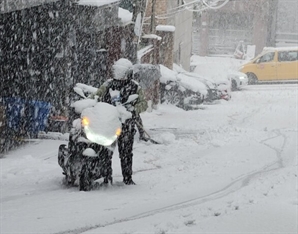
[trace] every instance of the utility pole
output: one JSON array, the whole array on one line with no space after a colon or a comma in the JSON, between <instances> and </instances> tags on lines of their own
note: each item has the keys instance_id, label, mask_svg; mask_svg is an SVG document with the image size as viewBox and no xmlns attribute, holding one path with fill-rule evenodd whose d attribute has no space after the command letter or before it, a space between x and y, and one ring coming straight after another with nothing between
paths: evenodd
<instances>
[{"instance_id":1,"label":"utility pole","mask_svg":"<svg viewBox=\"0 0 298 234\"><path fill-rule=\"evenodd\" d=\"M155 32L155 16L156 12L155 10L156 0L152 0L152 8L151 23L151 31L150 29L151 33L153 33Z\"/></svg>"}]
</instances>

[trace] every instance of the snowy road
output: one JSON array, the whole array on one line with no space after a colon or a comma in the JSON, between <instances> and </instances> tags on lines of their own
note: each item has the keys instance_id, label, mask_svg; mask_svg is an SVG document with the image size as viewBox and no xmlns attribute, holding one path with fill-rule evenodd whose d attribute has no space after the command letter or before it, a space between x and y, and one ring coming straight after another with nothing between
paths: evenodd
<instances>
[{"instance_id":1,"label":"snowy road","mask_svg":"<svg viewBox=\"0 0 298 234\"><path fill-rule=\"evenodd\" d=\"M62 177L61 170L57 163L57 150L62 141L44 140L31 143L8 154L0 160L1 166L1 194L0 233L126 233L206 233L210 232L225 233L298 233L298 174L297 170L298 138L298 84L287 85L269 85L249 86L242 91L234 92L231 100L208 106L203 110L191 111L186 112L177 108L162 105L157 111L143 114L143 121L152 138L163 143L158 145L136 141L134 148L134 179L137 186L122 186L119 161L117 152L113 158L113 164L115 185L90 192L79 192L77 188L66 188L61 185Z\"/></svg>"}]
</instances>

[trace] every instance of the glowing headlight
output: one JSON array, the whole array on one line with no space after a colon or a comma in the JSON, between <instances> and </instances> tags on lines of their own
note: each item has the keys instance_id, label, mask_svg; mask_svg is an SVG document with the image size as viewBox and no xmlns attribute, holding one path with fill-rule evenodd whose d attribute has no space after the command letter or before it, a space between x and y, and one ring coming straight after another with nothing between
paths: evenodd
<instances>
[{"instance_id":1,"label":"glowing headlight","mask_svg":"<svg viewBox=\"0 0 298 234\"><path fill-rule=\"evenodd\" d=\"M85 126L84 129L86 136L90 141L104 146L108 146L112 145L112 143L116 140L118 136L117 134L119 134L119 130L116 131L115 135L110 137L106 137L102 135L94 133L89 127L90 126ZM121 130L120 131L121 133Z\"/></svg>"},{"instance_id":2,"label":"glowing headlight","mask_svg":"<svg viewBox=\"0 0 298 234\"><path fill-rule=\"evenodd\" d=\"M83 117L82 122L82 126L84 127L89 126L90 123L88 118L87 117Z\"/></svg>"},{"instance_id":3,"label":"glowing headlight","mask_svg":"<svg viewBox=\"0 0 298 234\"><path fill-rule=\"evenodd\" d=\"M104 146L109 146L113 144L121 133L121 127L122 125L119 119L119 114L118 110L115 106L105 103L99 102L93 107L85 108L81 114L81 126L88 140L94 143Z\"/></svg>"},{"instance_id":4,"label":"glowing headlight","mask_svg":"<svg viewBox=\"0 0 298 234\"><path fill-rule=\"evenodd\" d=\"M118 136L119 137L121 133L121 128L118 128L116 131L116 136Z\"/></svg>"},{"instance_id":5,"label":"glowing headlight","mask_svg":"<svg viewBox=\"0 0 298 234\"><path fill-rule=\"evenodd\" d=\"M242 76L238 78L240 79L241 80L245 79L246 78Z\"/></svg>"}]
</instances>

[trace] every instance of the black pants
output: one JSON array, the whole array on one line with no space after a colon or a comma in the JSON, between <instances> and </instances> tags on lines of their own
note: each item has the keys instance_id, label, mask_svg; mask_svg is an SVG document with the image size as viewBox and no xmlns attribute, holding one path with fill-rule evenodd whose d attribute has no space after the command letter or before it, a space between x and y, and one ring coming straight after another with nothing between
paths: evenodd
<instances>
[{"instance_id":1,"label":"black pants","mask_svg":"<svg viewBox=\"0 0 298 234\"><path fill-rule=\"evenodd\" d=\"M134 125L133 121L129 121L129 123L122 124L122 132L118 139L118 148L121 165L122 172L123 178L131 178L133 171L132 172L133 156L133 150L134 136L136 132L135 127L135 123Z\"/></svg>"}]
</instances>

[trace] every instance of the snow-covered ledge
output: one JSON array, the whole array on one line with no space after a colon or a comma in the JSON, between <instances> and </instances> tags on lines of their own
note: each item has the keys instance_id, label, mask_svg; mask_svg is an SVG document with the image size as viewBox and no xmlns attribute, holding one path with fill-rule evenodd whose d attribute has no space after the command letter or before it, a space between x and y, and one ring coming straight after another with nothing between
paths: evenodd
<instances>
[{"instance_id":1,"label":"snow-covered ledge","mask_svg":"<svg viewBox=\"0 0 298 234\"><path fill-rule=\"evenodd\" d=\"M176 26L168 25L159 25L156 27L156 31L163 31L174 32L176 28L174 27Z\"/></svg>"},{"instance_id":2,"label":"snow-covered ledge","mask_svg":"<svg viewBox=\"0 0 298 234\"><path fill-rule=\"evenodd\" d=\"M131 23L132 23L132 13L127 10L120 7L119 6L118 13L118 18L120 18L123 25L127 25Z\"/></svg>"},{"instance_id":3,"label":"snow-covered ledge","mask_svg":"<svg viewBox=\"0 0 298 234\"><path fill-rule=\"evenodd\" d=\"M98 6L101 6L115 3L121 1L119 0L79 0L78 3L80 5Z\"/></svg>"},{"instance_id":4,"label":"snow-covered ledge","mask_svg":"<svg viewBox=\"0 0 298 234\"><path fill-rule=\"evenodd\" d=\"M147 39L153 39L159 40L163 39L159 36L155 34L147 34L143 36L142 37L142 38Z\"/></svg>"}]
</instances>

